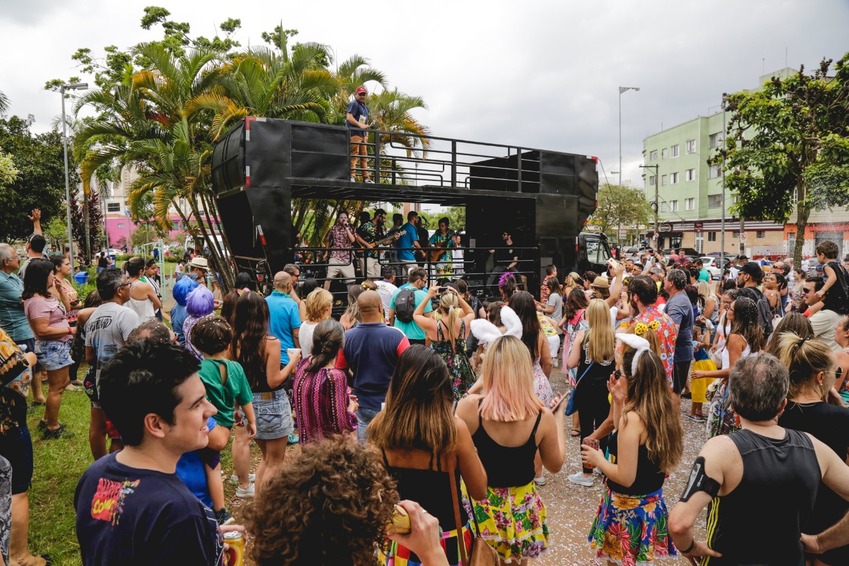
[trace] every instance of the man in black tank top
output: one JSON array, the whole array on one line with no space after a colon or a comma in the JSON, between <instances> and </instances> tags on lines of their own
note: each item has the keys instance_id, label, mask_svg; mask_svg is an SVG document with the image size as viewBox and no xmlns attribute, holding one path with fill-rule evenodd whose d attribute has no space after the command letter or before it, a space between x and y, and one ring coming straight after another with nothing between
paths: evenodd
<instances>
[{"instance_id":1,"label":"man in black tank top","mask_svg":"<svg viewBox=\"0 0 849 566\"><path fill-rule=\"evenodd\" d=\"M682 497L670 513L669 530L679 551L693 560L703 556L698 564L704 565L805 565L805 555L800 538L810 516L821 481L844 498L849 499L849 467L827 446L808 434L779 427L776 420L786 404L789 381L788 370L773 356L763 353L739 360L730 374L731 402L741 419L742 430L708 440L697 458ZM693 528L700 511L708 505L707 541L695 541Z\"/></svg>"}]
</instances>

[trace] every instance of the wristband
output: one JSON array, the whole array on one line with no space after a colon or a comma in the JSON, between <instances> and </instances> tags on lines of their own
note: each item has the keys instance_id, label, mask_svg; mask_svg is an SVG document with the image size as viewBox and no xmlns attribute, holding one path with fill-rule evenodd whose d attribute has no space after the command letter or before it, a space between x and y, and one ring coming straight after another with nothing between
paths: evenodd
<instances>
[{"instance_id":1,"label":"wristband","mask_svg":"<svg viewBox=\"0 0 849 566\"><path fill-rule=\"evenodd\" d=\"M685 549L679 549L679 550L682 554L686 554L691 552L694 548L696 544L696 542L695 538L693 538L690 545Z\"/></svg>"},{"instance_id":2,"label":"wristband","mask_svg":"<svg viewBox=\"0 0 849 566\"><path fill-rule=\"evenodd\" d=\"M73 334L72 328L69 325L68 329L68 333L69 335Z\"/></svg>"}]
</instances>

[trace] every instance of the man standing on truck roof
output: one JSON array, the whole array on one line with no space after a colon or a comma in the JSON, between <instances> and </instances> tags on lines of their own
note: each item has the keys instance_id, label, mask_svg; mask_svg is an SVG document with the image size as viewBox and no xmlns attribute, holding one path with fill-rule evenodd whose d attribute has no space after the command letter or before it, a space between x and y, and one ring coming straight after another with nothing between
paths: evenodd
<instances>
[{"instance_id":1,"label":"man standing on truck roof","mask_svg":"<svg viewBox=\"0 0 849 566\"><path fill-rule=\"evenodd\" d=\"M324 285L324 289L329 289L332 280L340 275L345 278L345 283L350 284L354 282L355 275L353 262L352 245L356 239L348 221L348 214L343 211L338 214L336 223L328 232L324 240L325 247L330 248L328 261L327 278Z\"/></svg>"},{"instance_id":2,"label":"man standing on truck roof","mask_svg":"<svg viewBox=\"0 0 849 566\"><path fill-rule=\"evenodd\" d=\"M355 99L348 104L346 116L346 124L349 131L351 151L350 167L351 171L351 182L358 182L356 177L358 169L365 183L372 183L367 167L367 146L366 141L368 125L369 110L365 103L368 92L365 87L361 85L355 90Z\"/></svg>"}]
</instances>

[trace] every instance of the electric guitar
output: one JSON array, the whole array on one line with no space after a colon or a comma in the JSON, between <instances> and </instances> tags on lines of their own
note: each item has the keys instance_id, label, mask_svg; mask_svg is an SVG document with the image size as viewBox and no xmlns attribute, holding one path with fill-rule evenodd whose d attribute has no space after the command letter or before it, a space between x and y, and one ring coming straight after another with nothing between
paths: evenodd
<instances>
[{"instance_id":1,"label":"electric guitar","mask_svg":"<svg viewBox=\"0 0 849 566\"><path fill-rule=\"evenodd\" d=\"M393 242L396 238L396 233L399 237L406 234L406 230L401 230L389 236L380 240L378 240L372 243L374 247L382 245Z\"/></svg>"}]
</instances>

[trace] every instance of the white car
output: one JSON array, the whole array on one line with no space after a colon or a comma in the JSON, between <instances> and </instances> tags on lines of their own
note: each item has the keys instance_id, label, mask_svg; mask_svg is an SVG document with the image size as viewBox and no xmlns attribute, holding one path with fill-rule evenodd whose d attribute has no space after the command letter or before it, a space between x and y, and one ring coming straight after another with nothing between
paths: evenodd
<instances>
[{"instance_id":1,"label":"white car","mask_svg":"<svg viewBox=\"0 0 849 566\"><path fill-rule=\"evenodd\" d=\"M722 270L718 258L710 256L704 256L700 258L702 260L704 268L707 269L711 276L711 280L719 280L722 274Z\"/></svg>"}]
</instances>

